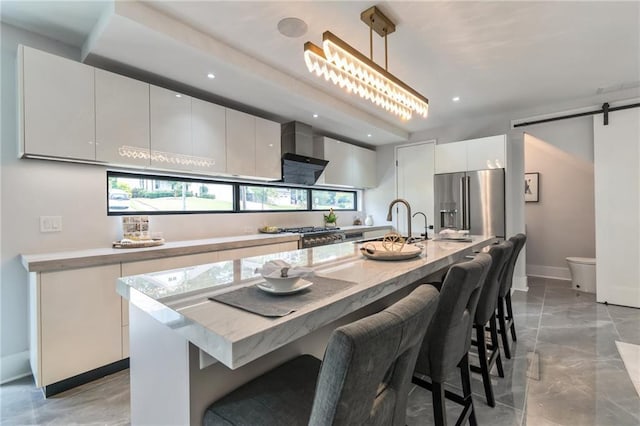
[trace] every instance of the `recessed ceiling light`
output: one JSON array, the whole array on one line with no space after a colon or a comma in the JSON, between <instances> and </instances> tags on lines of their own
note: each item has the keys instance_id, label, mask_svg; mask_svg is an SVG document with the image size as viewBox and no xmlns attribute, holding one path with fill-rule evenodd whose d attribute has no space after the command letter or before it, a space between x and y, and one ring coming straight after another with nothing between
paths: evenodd
<instances>
[{"instance_id":1,"label":"recessed ceiling light","mask_svg":"<svg viewBox=\"0 0 640 426\"><path fill-rule=\"evenodd\" d=\"M279 32L283 35L287 37L294 38L300 37L306 33L308 29L307 24L302 20L298 18L293 17L289 17L283 19L278 22L277 27Z\"/></svg>"},{"instance_id":2,"label":"recessed ceiling light","mask_svg":"<svg viewBox=\"0 0 640 426\"><path fill-rule=\"evenodd\" d=\"M176 94L175 96L179 98L183 97L182 96L181 94Z\"/></svg>"},{"instance_id":3,"label":"recessed ceiling light","mask_svg":"<svg viewBox=\"0 0 640 426\"><path fill-rule=\"evenodd\" d=\"M313 118L318 118L318 114L313 114Z\"/></svg>"},{"instance_id":4,"label":"recessed ceiling light","mask_svg":"<svg viewBox=\"0 0 640 426\"><path fill-rule=\"evenodd\" d=\"M209 79L214 79L215 77L216 76L212 73L208 73L207 76Z\"/></svg>"},{"instance_id":5,"label":"recessed ceiling light","mask_svg":"<svg viewBox=\"0 0 640 426\"><path fill-rule=\"evenodd\" d=\"M461 99L460 98L459 96L456 96L452 98L452 101L457 102Z\"/></svg>"},{"instance_id":6,"label":"recessed ceiling light","mask_svg":"<svg viewBox=\"0 0 640 426\"><path fill-rule=\"evenodd\" d=\"M367 134L367 137L370 137L368 138L372 137L372 134Z\"/></svg>"}]
</instances>

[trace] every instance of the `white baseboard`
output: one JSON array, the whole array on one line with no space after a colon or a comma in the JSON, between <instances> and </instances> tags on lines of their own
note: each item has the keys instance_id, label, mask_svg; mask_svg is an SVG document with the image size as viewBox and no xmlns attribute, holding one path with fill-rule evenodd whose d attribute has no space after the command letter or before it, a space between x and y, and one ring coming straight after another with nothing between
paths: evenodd
<instances>
[{"instance_id":1,"label":"white baseboard","mask_svg":"<svg viewBox=\"0 0 640 426\"><path fill-rule=\"evenodd\" d=\"M513 278L511 291L520 291L527 292L528 290L528 285L527 276L514 276Z\"/></svg>"},{"instance_id":2,"label":"white baseboard","mask_svg":"<svg viewBox=\"0 0 640 426\"><path fill-rule=\"evenodd\" d=\"M536 265L526 264L527 276L534 276L538 277L555 279L560 280L564 280L571 281L571 276L570 271L568 267L555 267L540 265Z\"/></svg>"},{"instance_id":3,"label":"white baseboard","mask_svg":"<svg viewBox=\"0 0 640 426\"><path fill-rule=\"evenodd\" d=\"M29 351L22 352L5 356L0 359L0 384L3 384L31 374L29 359Z\"/></svg>"}]
</instances>

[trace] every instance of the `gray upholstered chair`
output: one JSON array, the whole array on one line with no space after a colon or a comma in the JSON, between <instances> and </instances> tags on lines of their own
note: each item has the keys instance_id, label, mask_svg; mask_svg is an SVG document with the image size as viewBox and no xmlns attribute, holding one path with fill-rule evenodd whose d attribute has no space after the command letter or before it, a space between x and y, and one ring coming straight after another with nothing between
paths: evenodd
<instances>
[{"instance_id":1,"label":"gray upholstered chair","mask_svg":"<svg viewBox=\"0 0 640 426\"><path fill-rule=\"evenodd\" d=\"M413 383L432 391L435 425L446 425L445 397L464 406L457 424L461 424L468 419L471 425L477 425L474 411L469 374L468 353L471 343L472 326L482 286L491 264L491 256L485 253L480 253L472 260L452 266L446 276L440 292L440 299L437 310L425 336L415 367ZM458 368L460 368L463 392L462 396L444 390L444 384L447 379Z\"/></svg>"},{"instance_id":2,"label":"gray upholstered chair","mask_svg":"<svg viewBox=\"0 0 640 426\"><path fill-rule=\"evenodd\" d=\"M470 365L471 371L481 373L488 405L494 408L495 402L491 381L490 372L494 365L496 366L500 377L504 377L504 372L502 367L495 314L498 296L501 284L501 278L505 270L506 264L513 249L513 243L506 241L500 244L491 246L488 253L491 257L492 261L480 294L473 325L476 332L476 339L471 343L478 348L479 366ZM485 328L487 324L490 332L490 345L486 345L485 334ZM489 348L489 354L486 353Z\"/></svg>"},{"instance_id":3,"label":"gray upholstered chair","mask_svg":"<svg viewBox=\"0 0 640 426\"><path fill-rule=\"evenodd\" d=\"M497 316L500 328L499 332L501 336L503 344L503 348L506 358L511 359L511 353L508 340L508 330L510 330L513 342L517 341L511 298L511 291L513 280L513 275L516 262L519 255L526 242L526 236L520 232L508 240L513 243L514 247L505 269L501 282L501 286L497 304L498 311Z\"/></svg>"},{"instance_id":4,"label":"gray upholstered chair","mask_svg":"<svg viewBox=\"0 0 640 426\"><path fill-rule=\"evenodd\" d=\"M322 361L308 355L295 358L246 384L214 403L207 409L203 421L204 425L318 425L405 425L406 407L413 369L423 337L437 307L439 294L432 286L421 285L409 295L381 312L336 329L331 336Z\"/></svg>"}]
</instances>

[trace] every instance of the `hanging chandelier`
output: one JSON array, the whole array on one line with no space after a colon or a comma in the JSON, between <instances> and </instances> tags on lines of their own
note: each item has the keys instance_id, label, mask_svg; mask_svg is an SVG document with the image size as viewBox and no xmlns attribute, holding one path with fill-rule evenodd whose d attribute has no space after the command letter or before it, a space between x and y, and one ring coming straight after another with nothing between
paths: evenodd
<instances>
[{"instance_id":1,"label":"hanging chandelier","mask_svg":"<svg viewBox=\"0 0 640 426\"><path fill-rule=\"evenodd\" d=\"M329 31L323 33L322 49L311 42L306 42L304 46L304 59L309 71L345 89L350 93L354 93L405 120L411 119L414 113L426 118L428 113L428 99L390 73L388 72L387 35L395 31L395 24L380 11L375 5L361 13L361 20L370 27L370 59ZM385 68L380 67L373 60L373 30L385 39Z\"/></svg>"}]
</instances>

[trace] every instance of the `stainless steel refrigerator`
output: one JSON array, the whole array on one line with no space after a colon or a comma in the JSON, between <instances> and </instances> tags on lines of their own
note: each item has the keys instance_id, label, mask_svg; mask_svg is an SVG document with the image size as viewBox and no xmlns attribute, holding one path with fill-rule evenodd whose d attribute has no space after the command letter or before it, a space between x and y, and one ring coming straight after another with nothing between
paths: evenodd
<instances>
[{"instance_id":1,"label":"stainless steel refrigerator","mask_svg":"<svg viewBox=\"0 0 640 426\"><path fill-rule=\"evenodd\" d=\"M436 224L436 232L446 228L462 230L469 230L470 234L477 235L492 235L505 238L505 182L504 169L484 170L458 173L438 174L434 175L434 200Z\"/></svg>"}]
</instances>

